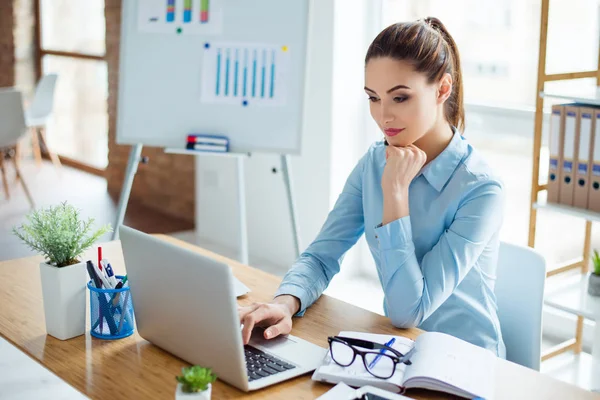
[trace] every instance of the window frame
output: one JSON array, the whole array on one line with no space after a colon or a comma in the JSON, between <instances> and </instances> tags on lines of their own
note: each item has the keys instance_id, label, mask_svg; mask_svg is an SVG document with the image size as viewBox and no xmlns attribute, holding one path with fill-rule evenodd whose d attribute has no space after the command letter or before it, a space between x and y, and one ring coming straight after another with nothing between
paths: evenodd
<instances>
[{"instance_id":1,"label":"window frame","mask_svg":"<svg viewBox=\"0 0 600 400\"><path fill-rule=\"evenodd\" d=\"M43 58L46 56L55 56L81 60L93 60L107 63L106 50L103 55L75 52L55 50L42 47L42 39L41 0L34 0L35 36L34 57L36 82L39 82L43 74ZM60 154L57 155L62 163L71 167L96 175L104 177L106 168L100 168ZM47 153L43 155L47 158Z\"/></svg>"}]
</instances>

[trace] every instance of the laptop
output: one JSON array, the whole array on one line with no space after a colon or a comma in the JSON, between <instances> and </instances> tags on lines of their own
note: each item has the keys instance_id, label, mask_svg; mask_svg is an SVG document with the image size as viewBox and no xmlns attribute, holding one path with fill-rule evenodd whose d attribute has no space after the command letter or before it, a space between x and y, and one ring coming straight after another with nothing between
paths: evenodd
<instances>
[{"instance_id":1,"label":"laptop","mask_svg":"<svg viewBox=\"0 0 600 400\"><path fill-rule=\"evenodd\" d=\"M212 368L218 378L244 391L260 389L315 370L322 362L327 350L292 335L283 336L268 340L264 339L262 328L254 328L249 345L243 345L232 271L228 265L190 250L178 246L122 225L119 231L139 335L155 345L192 364Z\"/></svg>"}]
</instances>

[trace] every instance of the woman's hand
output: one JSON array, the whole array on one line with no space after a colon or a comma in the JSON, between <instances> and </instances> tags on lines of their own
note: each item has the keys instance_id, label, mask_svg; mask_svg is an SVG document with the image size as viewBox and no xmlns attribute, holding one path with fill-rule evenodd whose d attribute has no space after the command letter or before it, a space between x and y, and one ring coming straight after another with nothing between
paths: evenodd
<instances>
[{"instance_id":1,"label":"woman's hand","mask_svg":"<svg viewBox=\"0 0 600 400\"><path fill-rule=\"evenodd\" d=\"M242 332L243 343L247 344L251 338L252 329L256 326L260 326L265 327L264 335L265 339L271 339L282 334L290 334L292 327L292 316L297 313L300 307L300 302L296 297L288 295L277 296L271 303L254 303L249 306L238 307L238 311L240 319L240 323L244 325Z\"/></svg>"},{"instance_id":2,"label":"woman's hand","mask_svg":"<svg viewBox=\"0 0 600 400\"><path fill-rule=\"evenodd\" d=\"M386 165L383 173L381 182L384 200L383 215L382 224L386 224L393 221L408 215L408 189L410 184L414 178L419 172L425 163L427 158L425 152L413 145L403 147L386 146Z\"/></svg>"}]
</instances>

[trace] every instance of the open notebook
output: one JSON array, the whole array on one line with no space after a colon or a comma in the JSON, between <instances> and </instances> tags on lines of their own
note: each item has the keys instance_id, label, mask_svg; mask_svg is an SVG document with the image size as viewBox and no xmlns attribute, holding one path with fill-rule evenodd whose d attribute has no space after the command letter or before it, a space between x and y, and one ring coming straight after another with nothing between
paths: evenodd
<instances>
[{"instance_id":1,"label":"open notebook","mask_svg":"<svg viewBox=\"0 0 600 400\"><path fill-rule=\"evenodd\" d=\"M493 398L495 374L494 370L496 357L492 352L446 334L434 332L422 333L415 341L397 336L345 331L339 333L340 336L367 340L383 344L393 337L397 338L393 348L404 354L415 345L415 351L411 358L412 365L398 364L394 375L388 379L379 379L370 374L365 368L361 357L357 355L353 363L347 367L341 367L332 360L329 351L325 357L323 363L312 375L312 380L334 383L344 382L348 385L356 387L368 385L395 392L404 393L406 389L421 388L444 392L467 398L480 397L489 400Z\"/></svg>"}]
</instances>

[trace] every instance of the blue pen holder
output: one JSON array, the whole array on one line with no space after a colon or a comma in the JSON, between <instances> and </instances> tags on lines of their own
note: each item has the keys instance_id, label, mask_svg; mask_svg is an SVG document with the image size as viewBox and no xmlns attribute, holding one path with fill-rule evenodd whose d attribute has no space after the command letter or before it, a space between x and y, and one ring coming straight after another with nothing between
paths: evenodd
<instances>
[{"instance_id":1,"label":"blue pen holder","mask_svg":"<svg viewBox=\"0 0 600 400\"><path fill-rule=\"evenodd\" d=\"M100 289L96 288L91 280L86 284L90 292L90 315L91 329L90 334L96 338L105 339L119 339L127 337L133 334L135 328L134 319L134 311L129 286L127 285L119 289ZM120 280L125 277L121 276L115 276Z\"/></svg>"}]
</instances>

